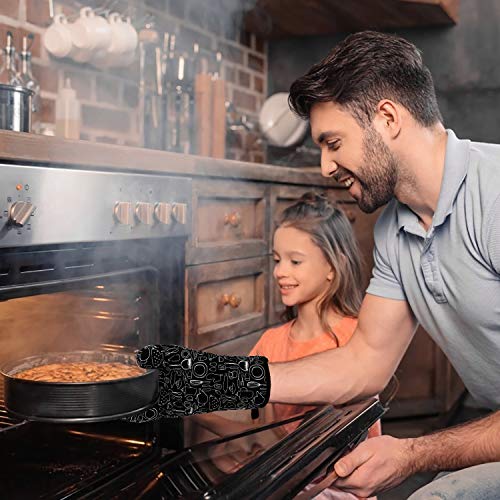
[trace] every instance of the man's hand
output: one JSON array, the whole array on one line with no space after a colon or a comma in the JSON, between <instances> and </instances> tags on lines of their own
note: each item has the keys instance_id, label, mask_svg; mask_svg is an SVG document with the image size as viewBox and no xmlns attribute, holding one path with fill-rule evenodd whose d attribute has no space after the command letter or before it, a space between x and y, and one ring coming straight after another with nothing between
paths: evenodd
<instances>
[{"instance_id":1,"label":"man's hand","mask_svg":"<svg viewBox=\"0 0 500 500\"><path fill-rule=\"evenodd\" d=\"M159 369L159 387L157 400L150 408L136 415L124 419L130 422L139 423L169 417L177 417L220 410L251 409L265 406L269 400L270 386L270 379L267 358L260 356L224 356L176 345L150 345L142 348L137 354L137 364L143 368Z\"/></svg>"},{"instance_id":2,"label":"man's hand","mask_svg":"<svg viewBox=\"0 0 500 500\"><path fill-rule=\"evenodd\" d=\"M413 473L411 461L411 446L409 440L397 439L390 436L379 436L364 441L355 448L352 452L345 456L335 464L335 470L339 477L333 485L341 490L362 497L368 497L396 486Z\"/></svg>"}]
</instances>

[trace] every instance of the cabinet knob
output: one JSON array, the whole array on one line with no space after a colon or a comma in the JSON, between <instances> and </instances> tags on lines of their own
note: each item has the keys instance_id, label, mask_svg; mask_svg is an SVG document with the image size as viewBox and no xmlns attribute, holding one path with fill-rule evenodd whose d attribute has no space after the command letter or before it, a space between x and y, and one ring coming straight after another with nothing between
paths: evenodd
<instances>
[{"instance_id":1,"label":"cabinet knob","mask_svg":"<svg viewBox=\"0 0 500 500\"><path fill-rule=\"evenodd\" d=\"M221 298L221 302L223 306L230 305L230 307L234 309L238 308L241 303L242 299L234 294L230 294L224 293Z\"/></svg>"},{"instance_id":2,"label":"cabinet knob","mask_svg":"<svg viewBox=\"0 0 500 500\"><path fill-rule=\"evenodd\" d=\"M226 214L224 217L224 224L226 225L230 225L233 227L237 227L240 225L241 221L241 215L237 212L236 211L230 214Z\"/></svg>"}]
</instances>

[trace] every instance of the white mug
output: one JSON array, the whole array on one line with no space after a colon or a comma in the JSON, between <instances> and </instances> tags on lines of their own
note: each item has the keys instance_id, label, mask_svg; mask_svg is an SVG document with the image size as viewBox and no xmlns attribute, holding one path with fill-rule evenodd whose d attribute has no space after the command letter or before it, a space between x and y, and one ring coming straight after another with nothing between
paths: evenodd
<instances>
[{"instance_id":1,"label":"white mug","mask_svg":"<svg viewBox=\"0 0 500 500\"><path fill-rule=\"evenodd\" d=\"M59 14L54 17L53 23L48 27L43 36L43 44L48 52L55 57L60 58L67 57L71 53L73 46L72 37L66 17L62 14Z\"/></svg>"},{"instance_id":2,"label":"white mug","mask_svg":"<svg viewBox=\"0 0 500 500\"><path fill-rule=\"evenodd\" d=\"M109 22L112 34L111 43L108 49L110 55L118 55L135 49L135 45L137 44L137 40L134 41L132 30L137 38L137 33L130 23L124 22L118 13L114 12L109 17Z\"/></svg>"},{"instance_id":3,"label":"white mug","mask_svg":"<svg viewBox=\"0 0 500 500\"><path fill-rule=\"evenodd\" d=\"M100 16L96 16L92 8L85 7L80 10L80 16L70 27L74 49L71 55L76 61L83 62L89 61L92 57L95 51L104 50L108 49L111 42L112 36L111 28L107 20Z\"/></svg>"}]
</instances>

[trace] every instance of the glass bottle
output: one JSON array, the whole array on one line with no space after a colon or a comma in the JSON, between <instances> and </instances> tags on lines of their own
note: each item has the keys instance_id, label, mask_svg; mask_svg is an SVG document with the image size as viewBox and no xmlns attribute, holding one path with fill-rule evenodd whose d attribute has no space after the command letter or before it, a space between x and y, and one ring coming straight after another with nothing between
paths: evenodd
<instances>
[{"instance_id":1,"label":"glass bottle","mask_svg":"<svg viewBox=\"0 0 500 500\"><path fill-rule=\"evenodd\" d=\"M15 48L13 44L13 36L10 30L7 34L7 42L6 46L2 50L2 66L0 70L0 83L4 84L17 86L22 84L19 74L17 70L16 59L16 52Z\"/></svg>"},{"instance_id":2,"label":"glass bottle","mask_svg":"<svg viewBox=\"0 0 500 500\"><path fill-rule=\"evenodd\" d=\"M40 109L40 87L39 83L32 73L32 55L28 47L28 39L32 40L33 36L28 34L28 37L23 37L23 49L20 53L21 68L20 75L21 85L33 91L34 93L32 97L32 109L33 113L37 113Z\"/></svg>"}]
</instances>

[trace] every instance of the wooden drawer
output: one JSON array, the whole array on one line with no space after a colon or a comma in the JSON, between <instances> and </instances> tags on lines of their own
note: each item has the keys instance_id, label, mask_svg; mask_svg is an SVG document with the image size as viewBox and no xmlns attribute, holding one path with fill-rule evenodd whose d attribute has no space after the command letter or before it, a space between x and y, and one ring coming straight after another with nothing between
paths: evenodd
<instances>
[{"instance_id":1,"label":"wooden drawer","mask_svg":"<svg viewBox=\"0 0 500 500\"><path fill-rule=\"evenodd\" d=\"M187 269L186 326L185 330L187 333L186 344L195 348L202 348L252 332L267 325L268 267L268 256L263 257L194 266Z\"/></svg>"},{"instance_id":2,"label":"wooden drawer","mask_svg":"<svg viewBox=\"0 0 500 500\"><path fill-rule=\"evenodd\" d=\"M193 264L213 262L264 255L268 250L269 219L268 214L269 208L268 193L269 189L266 185L244 182L198 180L193 184L192 233L191 240L187 242L186 257L187 264Z\"/></svg>"}]
</instances>

